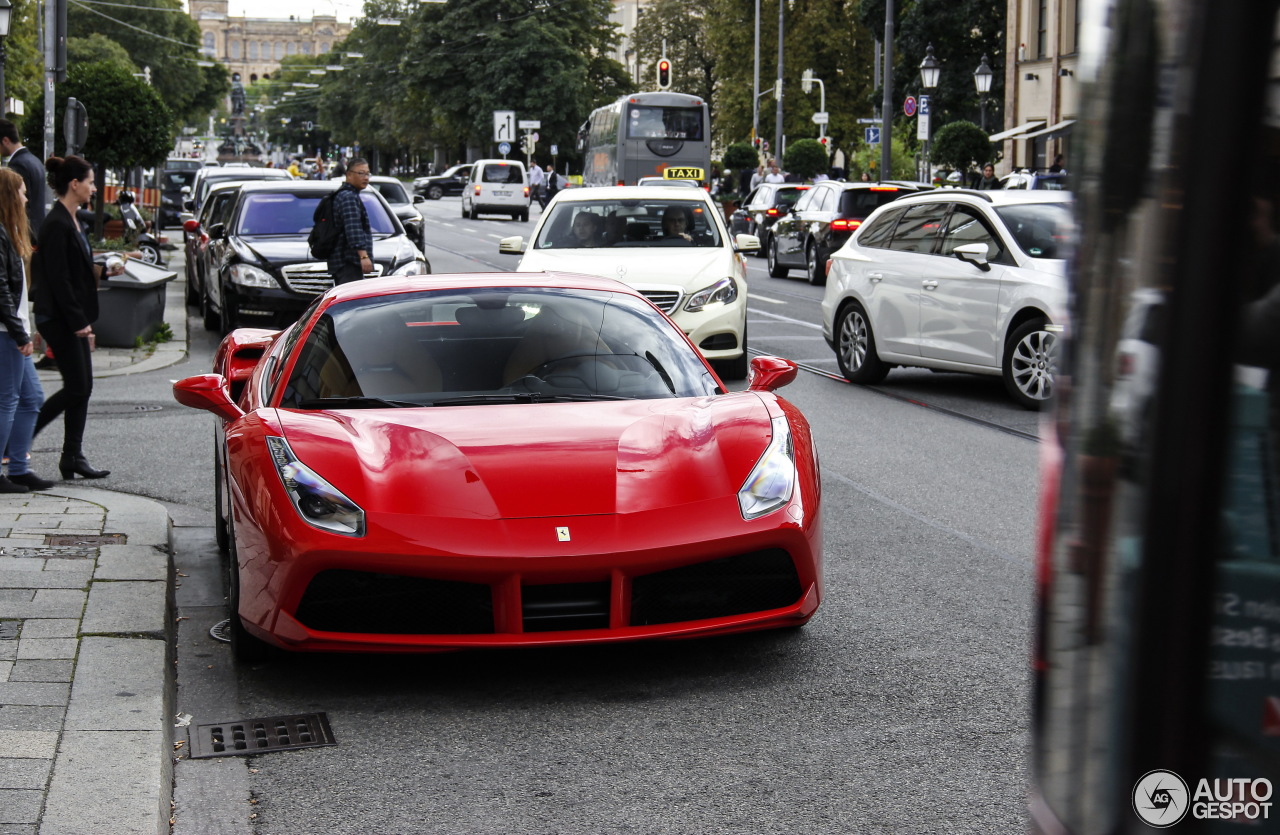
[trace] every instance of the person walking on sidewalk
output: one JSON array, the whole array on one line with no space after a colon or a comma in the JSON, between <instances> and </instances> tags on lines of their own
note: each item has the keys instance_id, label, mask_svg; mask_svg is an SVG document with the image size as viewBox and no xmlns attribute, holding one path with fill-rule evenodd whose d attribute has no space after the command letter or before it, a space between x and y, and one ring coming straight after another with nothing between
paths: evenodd
<instances>
[{"instance_id":1,"label":"person walking on sidewalk","mask_svg":"<svg viewBox=\"0 0 1280 835\"><path fill-rule=\"evenodd\" d=\"M102 277L124 273L122 262L109 269L93 262L90 246L74 217L77 207L90 201L96 193L93 168L86 160L72 154L65 158L51 157L45 161L50 183L57 197L39 232L37 249L32 262L35 326L54 351L64 387L46 400L36 421L35 435L60 414L64 416L64 441L58 469L65 480L77 475L94 479L108 476L110 471L93 468L84 456L82 445L92 387L91 345L92 324L98 317L97 284Z\"/></svg>"},{"instance_id":2,"label":"person walking on sidewalk","mask_svg":"<svg viewBox=\"0 0 1280 835\"><path fill-rule=\"evenodd\" d=\"M370 224L360 193L369 184L370 166L366 160L358 158L352 160L347 168L344 181L335 194L333 201L333 211L339 230L337 244L329 258L328 266L335 285L343 284L361 279L375 270L372 257L373 242Z\"/></svg>"},{"instance_id":3,"label":"person walking on sidewalk","mask_svg":"<svg viewBox=\"0 0 1280 835\"><path fill-rule=\"evenodd\" d=\"M26 209L27 199L25 179L14 169L0 169L0 325L4 330L4 336L0 337L0 449L5 449L9 458L8 477L0 476L0 493L17 493L51 488L54 482L42 478L29 470L29 453L35 425L44 397L32 359L33 347L29 318L26 264L33 251Z\"/></svg>"}]
</instances>

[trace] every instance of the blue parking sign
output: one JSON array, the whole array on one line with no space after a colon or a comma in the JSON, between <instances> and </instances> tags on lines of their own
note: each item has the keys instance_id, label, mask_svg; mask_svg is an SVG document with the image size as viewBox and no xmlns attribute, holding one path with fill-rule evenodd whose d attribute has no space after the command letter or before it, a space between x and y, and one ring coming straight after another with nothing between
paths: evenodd
<instances>
[{"instance_id":1,"label":"blue parking sign","mask_svg":"<svg viewBox=\"0 0 1280 835\"><path fill-rule=\"evenodd\" d=\"M867 145L880 145L881 127L866 127L864 130L864 139Z\"/></svg>"}]
</instances>

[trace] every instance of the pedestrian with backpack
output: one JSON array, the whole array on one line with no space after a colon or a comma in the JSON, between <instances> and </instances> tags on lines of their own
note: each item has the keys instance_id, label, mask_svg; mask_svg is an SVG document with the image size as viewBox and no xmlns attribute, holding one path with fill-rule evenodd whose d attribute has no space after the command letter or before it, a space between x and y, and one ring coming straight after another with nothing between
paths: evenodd
<instances>
[{"instance_id":1,"label":"pedestrian with backpack","mask_svg":"<svg viewBox=\"0 0 1280 835\"><path fill-rule=\"evenodd\" d=\"M369 185L370 167L366 160L357 157L348 164L343 183L331 198L332 216L323 220L319 216L322 212L317 209L316 228L321 227L322 223L331 223L335 232L332 249L327 252L319 252L313 243L313 255L326 258L335 286L357 280L373 273L372 247L373 243L370 222L359 193Z\"/></svg>"}]
</instances>

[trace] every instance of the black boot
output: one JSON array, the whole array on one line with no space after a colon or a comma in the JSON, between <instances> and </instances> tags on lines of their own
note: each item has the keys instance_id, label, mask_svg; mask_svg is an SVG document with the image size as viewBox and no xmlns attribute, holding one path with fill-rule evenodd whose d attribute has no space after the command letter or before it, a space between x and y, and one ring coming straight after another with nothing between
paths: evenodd
<instances>
[{"instance_id":1,"label":"black boot","mask_svg":"<svg viewBox=\"0 0 1280 835\"><path fill-rule=\"evenodd\" d=\"M110 470L99 470L92 467L82 454L72 454L64 453L61 457L59 463L59 470L64 480L71 480L76 474L89 479L96 479L105 477L110 474Z\"/></svg>"},{"instance_id":2,"label":"black boot","mask_svg":"<svg viewBox=\"0 0 1280 835\"><path fill-rule=\"evenodd\" d=\"M17 475L11 475L7 478L11 483L23 486L33 491L50 489L54 486L55 482L48 480L42 478L31 472Z\"/></svg>"},{"instance_id":3,"label":"black boot","mask_svg":"<svg viewBox=\"0 0 1280 835\"><path fill-rule=\"evenodd\" d=\"M29 492L29 488L21 484L15 483L0 475L0 494L25 493Z\"/></svg>"}]
</instances>

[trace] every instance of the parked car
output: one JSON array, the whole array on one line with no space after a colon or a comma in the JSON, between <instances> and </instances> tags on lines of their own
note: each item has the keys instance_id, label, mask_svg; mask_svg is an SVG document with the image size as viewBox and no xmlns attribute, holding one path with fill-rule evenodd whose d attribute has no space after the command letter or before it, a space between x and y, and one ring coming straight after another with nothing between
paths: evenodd
<instances>
[{"instance_id":1,"label":"parked car","mask_svg":"<svg viewBox=\"0 0 1280 835\"><path fill-rule=\"evenodd\" d=\"M897 181L873 183L832 181L828 180L815 185L798 198L792 211L777 220L772 228L767 252L769 275L774 278L784 278L792 268L804 268L809 284L820 285L826 281L826 260L847 241L851 235L874 210L905 195L917 193L932 188L923 184Z\"/></svg>"},{"instance_id":2,"label":"parked car","mask_svg":"<svg viewBox=\"0 0 1280 835\"><path fill-rule=\"evenodd\" d=\"M730 222L730 231L734 234L744 233L757 236L760 240L760 249L756 254L763 257L769 248L769 233L775 223L793 209L796 203L809 189L809 185L761 183L749 193L747 197L733 213Z\"/></svg>"},{"instance_id":3,"label":"parked car","mask_svg":"<svg viewBox=\"0 0 1280 835\"><path fill-rule=\"evenodd\" d=\"M1000 189L1046 190L1069 191L1071 187L1068 172L1049 172L1033 171L1024 169L999 177Z\"/></svg>"},{"instance_id":4,"label":"parked car","mask_svg":"<svg viewBox=\"0 0 1280 835\"><path fill-rule=\"evenodd\" d=\"M1060 192L940 190L902 198L874 212L842 249L833 254L822 306L824 336L836 354L842 374L853 383L878 383L897 365L1002 376L1010 396L1025 408L1038 409L1052 396L1058 359L1057 340L1066 319L1066 260L1072 236L1070 195Z\"/></svg>"},{"instance_id":5,"label":"parked car","mask_svg":"<svg viewBox=\"0 0 1280 835\"><path fill-rule=\"evenodd\" d=\"M205 271L207 263L206 254L210 239L207 229L215 225L225 225L241 184L239 180L226 180L212 184L200 212L183 223L186 286L185 291L185 301L188 306L202 306L204 302Z\"/></svg>"},{"instance_id":6,"label":"parked car","mask_svg":"<svg viewBox=\"0 0 1280 835\"><path fill-rule=\"evenodd\" d=\"M440 174L416 178L413 182L413 191L431 200L438 200L445 196L459 196L470 179L471 164L452 166Z\"/></svg>"},{"instance_id":7,"label":"parked car","mask_svg":"<svg viewBox=\"0 0 1280 835\"><path fill-rule=\"evenodd\" d=\"M757 356L750 390L727 392L683 333L639 293L614 280L577 275L496 273L366 280L332 289L286 332L242 328L229 334L216 353L213 372L176 382L175 398L218 417L214 451L217 538L227 550L231 648L238 660L256 661L276 648L300 651L418 652L687 638L805 625L823 597L820 475L808 423L776 390L796 377L794 362Z\"/></svg>"},{"instance_id":8,"label":"parked car","mask_svg":"<svg viewBox=\"0 0 1280 835\"><path fill-rule=\"evenodd\" d=\"M743 379L748 369L746 312L747 286L745 261L741 254L758 249L758 239L750 235L729 236L720 207L701 189L614 186L577 189L558 193L542 214L527 246L523 237L509 237L499 241L499 252L522 255L517 271L556 270L617 278L638 290L674 319L725 379ZM579 214L585 214L601 234L590 240L578 240L573 233L574 224ZM685 226L684 236L668 234L663 222L666 215L680 218Z\"/></svg>"},{"instance_id":9,"label":"parked car","mask_svg":"<svg viewBox=\"0 0 1280 835\"><path fill-rule=\"evenodd\" d=\"M179 168L165 167L157 174L160 193L160 205L157 215L157 224L160 229L180 227L183 223L182 214L184 210L184 204L191 193L199 167L185 167Z\"/></svg>"},{"instance_id":10,"label":"parked car","mask_svg":"<svg viewBox=\"0 0 1280 835\"><path fill-rule=\"evenodd\" d=\"M469 182L462 194L462 214L464 218L478 219L480 214L508 214L513 220L528 221L531 198L531 191L525 166L517 161L485 159L473 163Z\"/></svg>"},{"instance_id":11,"label":"parked car","mask_svg":"<svg viewBox=\"0 0 1280 835\"><path fill-rule=\"evenodd\" d=\"M421 250L425 248L424 219L415 204L423 202L424 198L419 195L410 196L400 179L387 176L372 176L369 181L370 187L377 189L400 220L407 234Z\"/></svg>"},{"instance_id":12,"label":"parked car","mask_svg":"<svg viewBox=\"0 0 1280 835\"><path fill-rule=\"evenodd\" d=\"M279 182L242 182L224 222L211 224L206 231L210 239L204 253L202 309L205 329L227 332L250 322L278 327L293 323L308 305L334 284L326 262L312 258L307 240L319 200L335 190L331 182L287 179ZM426 273L429 267L378 190L366 188L361 193L373 233L374 275L414 275Z\"/></svg>"},{"instance_id":13,"label":"parked car","mask_svg":"<svg viewBox=\"0 0 1280 835\"><path fill-rule=\"evenodd\" d=\"M218 166L200 169L192 186L191 194L184 204L185 211L195 214L200 208L210 187L218 181L287 180L292 179L286 170L282 169L259 167L238 167Z\"/></svg>"}]
</instances>

